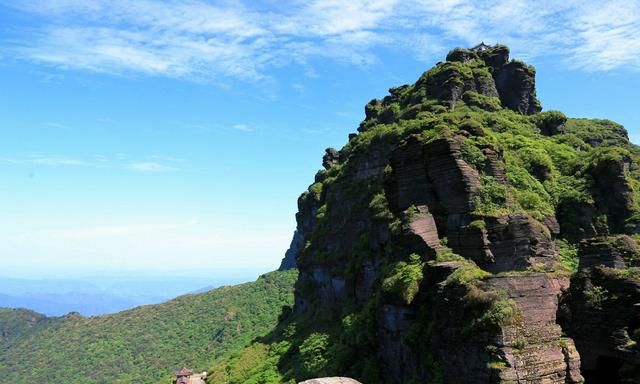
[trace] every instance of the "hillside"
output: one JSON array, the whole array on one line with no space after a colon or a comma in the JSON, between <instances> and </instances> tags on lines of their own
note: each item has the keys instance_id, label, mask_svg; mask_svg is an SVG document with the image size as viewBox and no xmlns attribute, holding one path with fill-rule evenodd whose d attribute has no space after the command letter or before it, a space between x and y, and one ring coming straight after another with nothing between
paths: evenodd
<instances>
[{"instance_id":1,"label":"hillside","mask_svg":"<svg viewBox=\"0 0 640 384\"><path fill-rule=\"evenodd\" d=\"M299 268L294 311L269 335L215 366L209 383L277 383L323 376L351 376L367 383L504 383L527 382L564 383L640 383L640 268L640 148L630 143L625 128L608 120L572 119L557 111L544 112L536 96L534 67L510 58L507 46L480 46L475 49L455 49L440 63L423 74L415 84L392 88L388 96L365 105L365 119L341 150L328 148L313 184L298 200L297 230L281 269L295 265Z\"/></svg>"},{"instance_id":2,"label":"hillside","mask_svg":"<svg viewBox=\"0 0 640 384\"><path fill-rule=\"evenodd\" d=\"M0 328L6 336L0 339L0 375L2 382L21 383L83 383L168 382L172 372L183 366L204 369L219 357L226 356L274 327L284 308L293 304L293 287L297 271L269 273L250 283L219 288L205 293L183 296L162 304L145 306L112 315L85 317L75 314L57 318L47 318L26 310L0 310Z\"/></svg>"},{"instance_id":3,"label":"hillside","mask_svg":"<svg viewBox=\"0 0 640 384\"><path fill-rule=\"evenodd\" d=\"M13 340L27 333L41 321L45 318L45 316L27 309L14 309L0 308L0 351Z\"/></svg>"}]
</instances>

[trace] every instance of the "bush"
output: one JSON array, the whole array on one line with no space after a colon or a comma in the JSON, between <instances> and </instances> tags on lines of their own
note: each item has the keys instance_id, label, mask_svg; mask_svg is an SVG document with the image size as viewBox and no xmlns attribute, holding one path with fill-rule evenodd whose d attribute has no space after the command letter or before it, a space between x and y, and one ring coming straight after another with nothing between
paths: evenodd
<instances>
[{"instance_id":1,"label":"bush","mask_svg":"<svg viewBox=\"0 0 640 384\"><path fill-rule=\"evenodd\" d=\"M311 333L302 343L299 348L300 358L306 377L320 377L325 375L325 369L328 363L329 359L326 353L329 346L329 335L322 333Z\"/></svg>"},{"instance_id":2,"label":"bush","mask_svg":"<svg viewBox=\"0 0 640 384\"><path fill-rule=\"evenodd\" d=\"M601 310L603 309L603 305L608 299L608 291L604 287L598 286L592 286L584 291L584 295L586 300L586 304L592 308L596 309Z\"/></svg>"},{"instance_id":3,"label":"bush","mask_svg":"<svg viewBox=\"0 0 640 384\"><path fill-rule=\"evenodd\" d=\"M393 269L390 276L384 279L382 283L382 289L386 292L393 293L401 297L405 304L409 304L412 302L419 290L419 285L423 278L423 263L419 255L413 253L410 257L408 262L401 261L396 264Z\"/></svg>"}]
</instances>

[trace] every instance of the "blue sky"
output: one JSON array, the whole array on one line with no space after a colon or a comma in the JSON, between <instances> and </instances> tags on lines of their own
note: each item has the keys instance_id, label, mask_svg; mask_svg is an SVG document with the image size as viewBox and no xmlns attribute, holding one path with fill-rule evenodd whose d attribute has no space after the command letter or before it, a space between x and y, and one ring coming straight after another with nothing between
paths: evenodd
<instances>
[{"instance_id":1,"label":"blue sky","mask_svg":"<svg viewBox=\"0 0 640 384\"><path fill-rule=\"evenodd\" d=\"M640 1L483 1L456 0L432 1L134 1L78 0L0 1L0 263L5 273L29 276L131 273L137 271L164 274L182 271L201 275L241 270L269 271L276 268L295 228L296 197L311 183L326 146L341 147L363 117L363 104L375 97L383 97L389 87L410 83L457 46L469 47L481 41L510 45L513 56L538 67L538 93L545 109L559 109L574 117L606 117L626 125L634 142L640 141L640 110L637 106L640 83Z\"/></svg>"}]
</instances>

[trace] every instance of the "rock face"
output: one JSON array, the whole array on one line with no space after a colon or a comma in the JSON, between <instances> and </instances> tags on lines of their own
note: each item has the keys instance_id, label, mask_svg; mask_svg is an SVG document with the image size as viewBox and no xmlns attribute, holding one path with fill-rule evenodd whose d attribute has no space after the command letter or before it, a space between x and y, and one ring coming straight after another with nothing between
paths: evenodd
<instances>
[{"instance_id":1,"label":"rock face","mask_svg":"<svg viewBox=\"0 0 640 384\"><path fill-rule=\"evenodd\" d=\"M498 97L503 106L523 114L534 114L541 111L540 103L537 99L535 85L535 70L521 61L509 61L509 49L505 46L496 46L491 49L482 51L456 49L447 56L447 63L442 65L443 69L437 76L428 78L425 85L436 98L449 100L453 103L462 97L465 92L471 91L489 97ZM481 60L485 62L488 68L488 72L478 69L472 71L472 76L462 74L453 63L467 63L473 60Z\"/></svg>"},{"instance_id":2,"label":"rock face","mask_svg":"<svg viewBox=\"0 0 640 384\"><path fill-rule=\"evenodd\" d=\"M297 267L296 254L301 250L304 245L304 237L297 229L294 233L291 243L282 260L280 266L278 270L282 271L283 270L293 269Z\"/></svg>"},{"instance_id":3,"label":"rock face","mask_svg":"<svg viewBox=\"0 0 640 384\"><path fill-rule=\"evenodd\" d=\"M637 344L640 340L640 274L640 270L629 269L630 265L640 265L640 256L637 243L626 235L615 238L605 238L591 239L583 241L579 250L580 261L578 273L573 277L570 292L564 300L564 325L569 335L574 339L582 360L582 370L588 382L597 383L640 383L640 355L637 349Z\"/></svg>"},{"instance_id":4,"label":"rock face","mask_svg":"<svg viewBox=\"0 0 640 384\"><path fill-rule=\"evenodd\" d=\"M327 343L316 347L318 367L303 374L347 374L367 382L401 383L422 382L467 383L600 383L609 374L617 382L638 383L638 339L640 335L639 261L640 247L633 235L639 232L635 217L640 217L633 186L637 181L637 150L618 132L597 134L604 138L598 148L591 147L585 139L596 136L593 131L609 125L600 122L579 132L576 122L555 111L541 113L535 90L535 70L527 64L509 59L509 48L499 46L453 50L445 61L422 75L415 84L390 89L390 95L366 104L364 121L342 150L327 149L314 183L298 200L297 229L281 269L296 265L300 270L293 318L300 341L291 351L310 351L312 319L323 319L319 332ZM576 248L580 257L579 272L573 275ZM616 319L608 321L605 317L616 312ZM608 148L615 142L624 147Z\"/></svg>"}]
</instances>

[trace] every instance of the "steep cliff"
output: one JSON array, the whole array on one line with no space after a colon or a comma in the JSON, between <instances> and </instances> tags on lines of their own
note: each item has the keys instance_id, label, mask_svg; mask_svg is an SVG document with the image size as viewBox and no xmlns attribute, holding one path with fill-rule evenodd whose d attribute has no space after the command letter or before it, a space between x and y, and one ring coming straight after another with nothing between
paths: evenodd
<instances>
[{"instance_id":1,"label":"steep cliff","mask_svg":"<svg viewBox=\"0 0 640 384\"><path fill-rule=\"evenodd\" d=\"M324 376L351 376L367 383L487 383L510 382L529 383L638 382L638 339L640 335L638 262L635 239L639 226L640 149L630 143L623 127L606 120L569 119L558 111L542 112L535 90L535 68L510 58L507 46L478 50L456 49L412 84L390 89L390 95L366 104L364 121L341 150L328 149L314 182L298 201L297 230L282 267L297 265L299 272L294 309L273 333L261 341L268 352L257 372L273 382ZM607 318L614 311L619 314L614 321Z\"/></svg>"}]
</instances>

